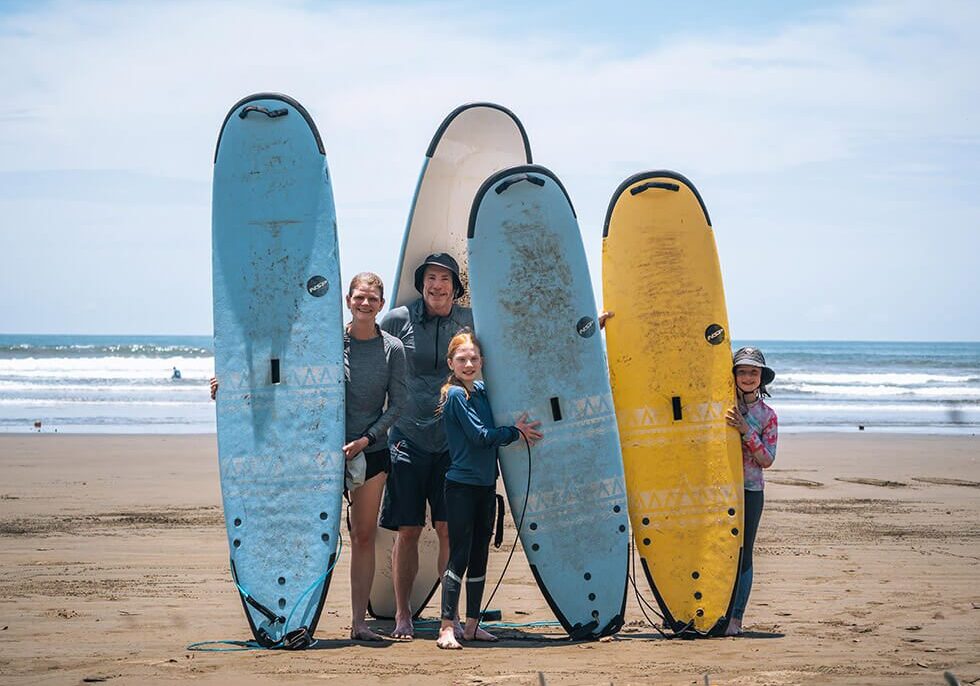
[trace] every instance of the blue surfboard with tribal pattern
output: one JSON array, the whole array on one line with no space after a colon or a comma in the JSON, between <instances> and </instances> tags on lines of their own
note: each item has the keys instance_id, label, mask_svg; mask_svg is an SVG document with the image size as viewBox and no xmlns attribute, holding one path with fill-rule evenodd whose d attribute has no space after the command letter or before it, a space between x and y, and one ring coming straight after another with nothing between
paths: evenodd
<instances>
[{"instance_id":1,"label":"blue surfboard with tribal pattern","mask_svg":"<svg viewBox=\"0 0 980 686\"><path fill-rule=\"evenodd\" d=\"M229 112L221 128L214 160L212 233L213 243L213 300L215 367L220 386L217 401L217 434L222 494L233 576L241 597L250 629L258 642L267 647L301 644L315 630L337 558L344 471L344 389L342 309L335 210L323 144L311 117L297 101L279 94L257 94L241 100Z\"/></svg>"},{"instance_id":2,"label":"blue surfboard with tribal pattern","mask_svg":"<svg viewBox=\"0 0 980 686\"><path fill-rule=\"evenodd\" d=\"M522 440L499 450L500 466L510 505L531 570L551 609L572 638L595 638L617 632L624 623L629 533L623 464L604 351L598 331L596 306L580 231L571 202L558 178L543 166L527 165L504 170L488 177L476 195L470 217L468 245L471 297L476 333L483 346L487 389L497 425L513 425L522 412L541 422L544 439L528 452Z\"/></svg>"}]
</instances>

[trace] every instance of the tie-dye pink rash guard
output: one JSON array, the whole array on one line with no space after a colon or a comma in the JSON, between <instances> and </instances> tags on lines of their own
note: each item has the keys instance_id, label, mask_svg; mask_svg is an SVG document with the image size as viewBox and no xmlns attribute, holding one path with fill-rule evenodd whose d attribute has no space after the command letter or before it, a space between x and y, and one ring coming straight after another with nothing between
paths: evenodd
<instances>
[{"instance_id":1,"label":"tie-dye pink rash guard","mask_svg":"<svg viewBox=\"0 0 980 686\"><path fill-rule=\"evenodd\" d=\"M749 426L749 429L742 438L742 447L744 482L744 489L750 491L763 491L765 483L762 466L754 459L753 454L764 453L774 460L776 455L777 433L777 417L774 411L761 399L749 406L739 402L739 409Z\"/></svg>"}]
</instances>

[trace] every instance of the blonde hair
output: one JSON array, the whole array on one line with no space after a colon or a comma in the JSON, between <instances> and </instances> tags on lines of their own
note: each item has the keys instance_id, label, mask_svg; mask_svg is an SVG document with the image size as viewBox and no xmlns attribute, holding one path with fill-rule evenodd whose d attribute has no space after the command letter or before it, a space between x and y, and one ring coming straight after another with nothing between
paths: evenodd
<instances>
[{"instance_id":1,"label":"blonde hair","mask_svg":"<svg viewBox=\"0 0 980 686\"><path fill-rule=\"evenodd\" d=\"M466 327L450 340L447 351L447 360L451 361L459 348L464 345L472 344L482 356L482 348L474 333ZM462 381L457 378L454 372L450 372L449 376L441 389L439 402L436 410L436 414L441 414L448 396L449 389L453 386L457 386L462 388L467 399L469 399L469 393Z\"/></svg>"},{"instance_id":2,"label":"blonde hair","mask_svg":"<svg viewBox=\"0 0 980 686\"><path fill-rule=\"evenodd\" d=\"M378 291L383 301L384 297L384 288L382 280L377 274L370 272L361 272L354 276L350 282L349 286L348 297L352 295L355 288L359 285L376 288Z\"/></svg>"}]
</instances>

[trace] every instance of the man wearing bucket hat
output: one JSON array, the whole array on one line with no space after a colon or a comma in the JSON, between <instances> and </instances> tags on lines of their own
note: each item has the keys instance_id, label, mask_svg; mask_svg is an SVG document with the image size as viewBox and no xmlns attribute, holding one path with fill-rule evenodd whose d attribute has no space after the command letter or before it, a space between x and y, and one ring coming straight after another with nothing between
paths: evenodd
<instances>
[{"instance_id":1,"label":"man wearing bucket hat","mask_svg":"<svg viewBox=\"0 0 980 686\"><path fill-rule=\"evenodd\" d=\"M391 310L381 321L381 329L399 338L404 345L407 361L408 404L389 434L392 463L385 494L380 526L398 531L393 550L393 577L396 602L396 622L392 635L397 638L411 638L414 634L410 601L411 590L418 571L418 542L425 523L425 506L428 501L432 523L439 537L439 572L444 573L449 551L446 507L444 493L446 472L450 462L447 440L441 419L436 414L441 388L447 377L446 357L449 342L461 329L473 327L472 310L454 302L465 293L457 261L448 253L436 253L428 256L415 271L415 286L421 297L411 304Z\"/></svg>"},{"instance_id":2,"label":"man wearing bucket hat","mask_svg":"<svg viewBox=\"0 0 980 686\"><path fill-rule=\"evenodd\" d=\"M729 624L725 635L741 635L743 618L753 581L753 548L764 505L764 481L763 470L770 467L775 460L777 439L777 418L775 413L762 399L770 395L766 387L775 379L775 373L766 363L764 355L757 347L742 347L733 355L733 371L737 393L737 405L729 410L726 416L727 423L738 430L741 435L744 482L744 502L743 545L739 580Z\"/></svg>"}]
</instances>

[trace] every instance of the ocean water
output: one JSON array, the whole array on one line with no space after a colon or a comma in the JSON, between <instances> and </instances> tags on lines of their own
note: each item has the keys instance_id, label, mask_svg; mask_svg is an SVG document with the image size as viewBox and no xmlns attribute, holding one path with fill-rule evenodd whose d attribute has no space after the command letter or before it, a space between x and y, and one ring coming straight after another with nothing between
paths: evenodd
<instances>
[{"instance_id":1,"label":"ocean water","mask_svg":"<svg viewBox=\"0 0 980 686\"><path fill-rule=\"evenodd\" d=\"M78 336L0 335L0 432L35 432L34 422L41 421L41 432L106 433L206 433L215 431L215 415L208 391L208 381L214 372L212 337L182 336ZM182 373L179 380L172 379L174 367Z\"/></svg>"},{"instance_id":2,"label":"ocean water","mask_svg":"<svg viewBox=\"0 0 980 686\"><path fill-rule=\"evenodd\" d=\"M213 371L213 350L211 337L177 336L66 336L0 335L0 432L32 432L39 420L41 432L150 433L207 433L215 431L214 407L208 396L208 381ZM980 343L813 342L799 341L735 341L734 346L749 344L760 347L777 374L770 402L779 415L781 431L858 431L861 425L867 431L974 434L980 432ZM179 380L171 379L174 367L182 372Z\"/></svg>"}]
</instances>

